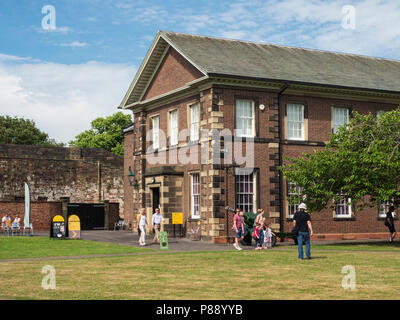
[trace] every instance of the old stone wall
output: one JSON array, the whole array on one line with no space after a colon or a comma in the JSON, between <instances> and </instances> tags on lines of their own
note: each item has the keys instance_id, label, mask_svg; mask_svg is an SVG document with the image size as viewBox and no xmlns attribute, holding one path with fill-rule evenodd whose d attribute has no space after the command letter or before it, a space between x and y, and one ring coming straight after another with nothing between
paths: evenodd
<instances>
[{"instance_id":1,"label":"old stone wall","mask_svg":"<svg viewBox=\"0 0 400 320\"><path fill-rule=\"evenodd\" d=\"M123 204L123 159L111 153L101 149L89 149L54 147L48 147L17 145L0 145L0 201L18 201L24 199L24 181L29 184L31 197L31 201L48 202L59 201L68 197L70 202L81 203L95 203L105 201L119 203L120 215L123 216L124 209Z\"/></svg>"}]
</instances>

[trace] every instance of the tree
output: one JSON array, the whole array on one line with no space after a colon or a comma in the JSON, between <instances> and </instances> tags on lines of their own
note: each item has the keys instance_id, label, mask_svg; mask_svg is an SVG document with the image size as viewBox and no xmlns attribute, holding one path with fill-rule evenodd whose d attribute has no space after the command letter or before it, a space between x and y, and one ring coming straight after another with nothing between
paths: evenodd
<instances>
[{"instance_id":1,"label":"tree","mask_svg":"<svg viewBox=\"0 0 400 320\"><path fill-rule=\"evenodd\" d=\"M396 205L400 205L400 106L395 110L384 113L378 119L371 114L361 115L355 112L353 117L348 124L339 128L338 132L333 134L328 144L323 150L312 153L304 153L302 158L288 159L288 163L281 167L282 172L287 180L294 183L301 188L301 195L291 197L292 204L301 201L305 202L310 211L319 211L331 205L346 197L351 199L351 203L355 205L360 209L366 206L378 206L380 201L389 201Z\"/></svg>"},{"instance_id":2,"label":"tree","mask_svg":"<svg viewBox=\"0 0 400 320\"><path fill-rule=\"evenodd\" d=\"M22 118L6 116L0 116L0 144L19 144L30 145L53 146L64 146L64 143L57 143L54 139L50 139L48 135L37 128L35 122L32 120Z\"/></svg>"},{"instance_id":3,"label":"tree","mask_svg":"<svg viewBox=\"0 0 400 320\"><path fill-rule=\"evenodd\" d=\"M84 148L102 148L111 152L119 156L123 157L124 151L122 128L127 126L132 123L131 115L126 115L121 112L118 112L105 118L99 117L91 122L91 129L85 131L76 136L75 139L69 142L69 146Z\"/></svg>"}]
</instances>

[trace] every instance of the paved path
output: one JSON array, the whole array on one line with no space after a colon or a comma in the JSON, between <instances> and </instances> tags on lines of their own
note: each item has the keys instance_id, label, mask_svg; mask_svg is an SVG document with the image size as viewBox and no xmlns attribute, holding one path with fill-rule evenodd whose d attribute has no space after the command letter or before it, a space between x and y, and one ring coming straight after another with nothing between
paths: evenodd
<instances>
[{"instance_id":1,"label":"paved path","mask_svg":"<svg viewBox=\"0 0 400 320\"><path fill-rule=\"evenodd\" d=\"M82 231L82 238L88 240L106 242L121 244L126 245L139 246L138 242L139 238L137 234L129 231L118 231L96 230L91 231ZM179 251L214 250L234 250L233 244L214 244L210 242L202 241L196 241L185 238L169 238L169 249ZM311 241L312 245L344 244L381 243L386 242L383 240L378 240L373 239L369 240L336 240L338 241L330 240L319 240ZM152 244L153 236L148 235L146 238L146 246L144 247L155 249L159 248L159 244ZM293 241L288 242L278 242L276 247L289 246L295 246ZM241 246L245 250L254 250L254 246Z\"/></svg>"},{"instance_id":2,"label":"paved path","mask_svg":"<svg viewBox=\"0 0 400 320\"><path fill-rule=\"evenodd\" d=\"M138 242L139 238L137 234L129 231L93 230L89 231L81 231L81 238L87 240L126 245L140 247ZM204 241L196 241L185 238L169 238L169 250L166 252L195 251L204 251L227 250L235 250L232 244L216 244ZM321 240L317 241L311 241L311 245L347 244L376 243L381 243L386 241L378 240L348 240L336 241ZM156 249L161 249L158 243L152 243L153 236L148 235L146 238L146 244L145 248ZM286 248L295 247L294 242L278 242L276 247L281 249ZM35 232L35 236L49 236L49 232ZM245 250L254 250L254 246L241 246Z\"/></svg>"}]
</instances>

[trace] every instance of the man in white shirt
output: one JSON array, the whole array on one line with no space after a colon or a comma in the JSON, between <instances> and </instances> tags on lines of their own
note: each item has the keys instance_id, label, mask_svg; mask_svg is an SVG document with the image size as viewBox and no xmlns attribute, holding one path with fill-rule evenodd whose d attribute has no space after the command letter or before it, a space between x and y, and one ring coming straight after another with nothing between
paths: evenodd
<instances>
[{"instance_id":1,"label":"man in white shirt","mask_svg":"<svg viewBox=\"0 0 400 320\"><path fill-rule=\"evenodd\" d=\"M155 211L157 211L153 214L152 221L152 226L154 231L155 229L155 235L153 239L153 243L157 241L159 244L159 233L161 228L161 224L164 219L160 212L159 208L156 208Z\"/></svg>"}]
</instances>

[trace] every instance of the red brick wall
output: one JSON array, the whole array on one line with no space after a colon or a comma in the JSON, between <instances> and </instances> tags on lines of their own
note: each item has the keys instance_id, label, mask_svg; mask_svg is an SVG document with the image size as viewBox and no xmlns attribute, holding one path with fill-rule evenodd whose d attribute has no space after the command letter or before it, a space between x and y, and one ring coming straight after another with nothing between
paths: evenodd
<instances>
[{"instance_id":1,"label":"red brick wall","mask_svg":"<svg viewBox=\"0 0 400 320\"><path fill-rule=\"evenodd\" d=\"M151 127L150 119L152 115L160 114L160 129L167 133L169 110L178 108L179 130L187 127L187 108L189 104L199 102L202 108L203 116L202 120L208 121L212 116L211 111L223 112L223 116L217 122L233 132L235 125L235 116L234 111L235 97L244 97L253 98L257 101L256 112L258 119L258 135L254 145L254 167L259 170L259 203L266 213L277 212L281 210L280 206L277 173L278 160L277 153L278 149L270 145L279 142L277 122L279 111L281 117L282 135L285 131L285 103L302 103L308 106L308 141L301 145L285 141L282 148L283 152L282 158L301 156L302 152L309 152L322 147L309 145L308 142L325 142L329 140L331 133L331 106L348 107L360 113L372 112L374 114L379 110L389 110L394 108L398 105L369 101L362 101L304 96L283 95L278 109L276 92L260 89L236 88L219 86L193 96L153 109L148 113L140 112L141 120L135 123L135 144L130 136L126 136L127 151L130 145L135 145L136 149L130 150L126 156L130 163L130 154L141 149L140 133L139 124L145 125L146 131ZM206 208L215 207L216 211L201 216L202 231L210 232L209 218L218 218L220 224L226 225L224 205L235 206L235 180L232 167L229 169L228 180L226 180L225 169L211 165L188 164L184 165L183 200L183 209L188 229L195 228L198 222L188 220L190 213L190 171L208 172L212 170L219 170L218 182L211 176L201 176L201 205ZM315 232L320 234L333 233L368 233L387 232L382 220L378 220L378 213L376 208L370 208L355 213L355 221L334 221L331 210L325 210L319 213L311 213ZM171 90L177 82L172 79L165 79L163 88L160 74L158 90L154 83L153 95L149 94L146 98ZM289 232L292 227L292 222L286 219L286 208L284 203L283 214L283 231ZM126 198L133 202L134 211L142 206L141 201L143 194L135 194L136 199ZM138 155L133 157L136 168L140 172L143 158ZM221 188L221 193L216 195L211 193L211 188ZM280 223L279 218L267 218L270 223ZM229 225L228 229L231 234L232 214L229 212ZM161 166L146 162L145 167L149 168ZM263 112L258 108L258 104L264 104L266 108ZM151 142L147 141L145 145L145 150L149 148ZM285 198L286 188L286 182L282 187ZM206 126L200 125L206 128L212 128L209 121ZM160 148L166 147L160 141ZM226 234L226 228L220 234ZM202 239L210 239L205 235ZM399 222L395 221L397 228ZM167 57L172 60L172 55ZM169 160L167 155L167 166Z\"/></svg>"},{"instance_id":2,"label":"red brick wall","mask_svg":"<svg viewBox=\"0 0 400 320\"><path fill-rule=\"evenodd\" d=\"M32 223L34 231L50 231L50 226L51 220L54 216L59 214L62 215L62 206L61 202L31 202L30 222ZM23 225L25 206L25 202L14 202L0 201L0 216L3 217L5 213L10 215L13 221L17 213L21 219L22 225Z\"/></svg>"},{"instance_id":3,"label":"red brick wall","mask_svg":"<svg viewBox=\"0 0 400 320\"><path fill-rule=\"evenodd\" d=\"M170 48L159 68L143 99L146 100L181 87L187 83L203 76L203 74L199 71L185 59L174 49Z\"/></svg>"},{"instance_id":4,"label":"red brick wall","mask_svg":"<svg viewBox=\"0 0 400 320\"><path fill-rule=\"evenodd\" d=\"M341 99L334 99L304 96L295 96L283 95L281 102L281 123L284 130L285 122L284 118L285 112L285 105L288 103L302 103L308 106L308 141L325 142L329 140L332 132L331 125L332 118L331 111L331 106L344 107L351 107L353 111L363 114L370 112L375 115L377 110L389 110L394 109L398 105L368 101L361 101ZM355 221L343 220L338 221L334 220L332 210L328 209L311 214L315 233L325 234L336 233L369 233L386 232L387 228L383 225L383 221L378 219L378 208L366 208L360 211L355 211ZM323 148L319 146L295 145L290 143L283 146L283 158L287 157L294 158L301 157L303 152L308 153L312 153ZM287 209L285 205L284 210L284 231L290 231L292 227L292 221L286 219L287 215ZM284 197L286 197L286 182L284 186ZM397 228L399 223L397 220L395 224ZM288 161L284 160L284 163Z\"/></svg>"},{"instance_id":5,"label":"red brick wall","mask_svg":"<svg viewBox=\"0 0 400 320\"><path fill-rule=\"evenodd\" d=\"M114 228L115 223L119 221L119 203L109 203L109 213L108 220L109 224L108 226L110 230L113 230Z\"/></svg>"}]
</instances>

